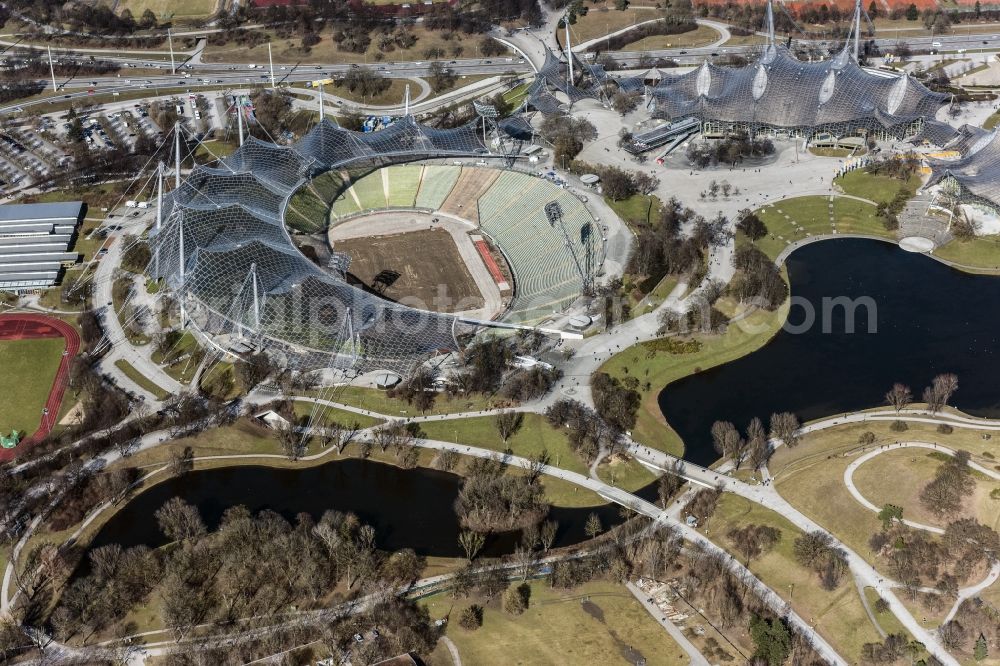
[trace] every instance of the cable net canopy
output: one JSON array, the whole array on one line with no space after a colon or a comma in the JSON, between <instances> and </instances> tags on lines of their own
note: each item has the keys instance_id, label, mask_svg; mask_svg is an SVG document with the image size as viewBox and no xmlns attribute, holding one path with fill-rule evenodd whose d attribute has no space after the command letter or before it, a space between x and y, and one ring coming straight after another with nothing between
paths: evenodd
<instances>
[{"instance_id":1,"label":"cable net canopy","mask_svg":"<svg viewBox=\"0 0 1000 666\"><path fill-rule=\"evenodd\" d=\"M959 200L965 203L978 203L996 211L1000 211L1000 134L995 130L991 132L977 128L964 127L960 131L960 135L948 148L953 147L964 154L959 159L949 161L932 159L930 163L932 171L927 187L938 184L951 184L956 187Z\"/></svg>"},{"instance_id":2,"label":"cable net canopy","mask_svg":"<svg viewBox=\"0 0 1000 666\"><path fill-rule=\"evenodd\" d=\"M757 62L739 68L715 66L707 62L694 71L678 75L666 76L652 90L655 116L672 120L688 117L745 127L752 131L764 128L793 130L809 134L822 129L842 136L860 128L879 130L901 137L917 130L922 122L932 118L950 96L931 91L908 75L876 74L861 67L846 49L832 59L815 62L800 61L783 46L771 44Z\"/></svg>"},{"instance_id":3,"label":"cable net canopy","mask_svg":"<svg viewBox=\"0 0 1000 666\"><path fill-rule=\"evenodd\" d=\"M300 367L331 367L364 371L384 368L406 373L433 352L458 349L457 334L473 331L452 316L401 306L348 284L338 273L321 270L296 249L284 225L284 215L290 198L309 179L325 171L360 164L374 164L436 157L488 155L475 123L447 131L426 127L407 116L378 133L354 133L325 120L292 146L284 147L251 138L216 168L197 166L180 186L163 197L162 226L150 235L153 258L147 270L153 278L163 279L183 304L189 321L224 345L227 338L250 339Z\"/></svg>"}]
</instances>

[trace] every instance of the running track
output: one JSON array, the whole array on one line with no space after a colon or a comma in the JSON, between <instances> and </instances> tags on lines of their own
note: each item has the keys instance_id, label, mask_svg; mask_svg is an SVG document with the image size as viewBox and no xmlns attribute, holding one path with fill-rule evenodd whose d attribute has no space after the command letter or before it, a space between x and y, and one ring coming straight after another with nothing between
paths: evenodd
<instances>
[{"instance_id":1,"label":"running track","mask_svg":"<svg viewBox=\"0 0 1000 666\"><path fill-rule=\"evenodd\" d=\"M0 315L0 340L18 340L63 337L66 343L64 352L45 406L48 411L48 417L40 413L40 422L38 430L19 444L16 449L0 449L0 463L15 457L17 451L29 448L41 441L50 433L59 412L69 377L70 364L79 351L80 341L79 335L73 327L59 319L38 314L26 313Z\"/></svg>"}]
</instances>

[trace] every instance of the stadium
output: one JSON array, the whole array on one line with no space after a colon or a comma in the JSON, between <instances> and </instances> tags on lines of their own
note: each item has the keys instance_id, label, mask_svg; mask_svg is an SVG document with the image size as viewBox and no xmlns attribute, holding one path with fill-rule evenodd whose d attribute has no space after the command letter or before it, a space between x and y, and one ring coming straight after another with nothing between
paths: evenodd
<instances>
[{"instance_id":1,"label":"stadium","mask_svg":"<svg viewBox=\"0 0 1000 666\"><path fill-rule=\"evenodd\" d=\"M184 322L221 350L238 353L264 348L286 367L364 372L384 369L405 374L432 355L457 350L483 326L514 327L539 323L563 311L585 291L603 260L602 234L583 201L553 182L511 169L486 167L489 158L500 168L511 162L509 150L496 150L503 137L493 123L494 138L487 143L485 120L450 130L429 129L407 116L378 133L355 133L324 120L292 146L281 146L251 138L214 167L198 166L161 199L156 226L150 235L150 276L162 280L179 304ZM435 307L427 298L439 286L471 307Z\"/></svg>"},{"instance_id":2,"label":"stadium","mask_svg":"<svg viewBox=\"0 0 1000 666\"><path fill-rule=\"evenodd\" d=\"M660 74L658 83L651 88L649 106L653 118L667 120L671 125L696 118L705 137L719 137L736 132L751 136L804 137L814 142L835 144L844 139L863 140L870 137L879 140L904 139L943 125L934 119L939 109L950 99L949 95L933 92L909 75L863 68L858 62L861 8L857 3L853 38L832 59L812 62L800 61L784 46L775 42L770 3L768 7L768 41L760 59L743 67L721 67L706 62L696 69L679 75ZM636 150L644 150L661 145L669 138L660 127L632 137ZM635 87L636 81L622 80L623 89Z\"/></svg>"}]
</instances>

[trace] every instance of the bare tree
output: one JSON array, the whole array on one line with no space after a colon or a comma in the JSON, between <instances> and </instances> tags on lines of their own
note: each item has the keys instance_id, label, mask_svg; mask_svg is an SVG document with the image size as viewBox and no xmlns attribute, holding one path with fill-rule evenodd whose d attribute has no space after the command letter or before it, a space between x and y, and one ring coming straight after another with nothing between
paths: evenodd
<instances>
[{"instance_id":1,"label":"bare tree","mask_svg":"<svg viewBox=\"0 0 1000 666\"><path fill-rule=\"evenodd\" d=\"M600 519L596 513L590 513L585 524L585 533L592 539L594 538L604 530Z\"/></svg>"},{"instance_id":2,"label":"bare tree","mask_svg":"<svg viewBox=\"0 0 1000 666\"><path fill-rule=\"evenodd\" d=\"M744 456L743 452L746 446L745 441L741 438L737 429L731 422L725 421L717 421L712 424L711 432L713 439L715 450L721 455L732 459L737 468L738 468Z\"/></svg>"},{"instance_id":3,"label":"bare tree","mask_svg":"<svg viewBox=\"0 0 1000 666\"><path fill-rule=\"evenodd\" d=\"M924 390L923 399L927 404L930 411L937 412L941 410L958 388L958 380L957 375L950 373L943 373L934 377L931 385Z\"/></svg>"},{"instance_id":4,"label":"bare tree","mask_svg":"<svg viewBox=\"0 0 1000 666\"><path fill-rule=\"evenodd\" d=\"M459 535L458 540L466 554L467 560L471 562L482 548L485 543L485 537L482 533L472 530L463 530Z\"/></svg>"},{"instance_id":5,"label":"bare tree","mask_svg":"<svg viewBox=\"0 0 1000 666\"><path fill-rule=\"evenodd\" d=\"M797 433L800 426L797 417L793 414L789 412L773 413L770 420L770 437L783 441L786 446L793 447L798 444Z\"/></svg>"},{"instance_id":6,"label":"bare tree","mask_svg":"<svg viewBox=\"0 0 1000 666\"><path fill-rule=\"evenodd\" d=\"M886 403L894 409L897 415L907 406L912 402L912 393L909 387L900 383L895 383L885 396Z\"/></svg>"},{"instance_id":7,"label":"bare tree","mask_svg":"<svg viewBox=\"0 0 1000 666\"><path fill-rule=\"evenodd\" d=\"M201 538L207 531L197 508L178 497L173 497L154 513L155 517L162 533L173 541L182 541Z\"/></svg>"},{"instance_id":8,"label":"bare tree","mask_svg":"<svg viewBox=\"0 0 1000 666\"><path fill-rule=\"evenodd\" d=\"M509 439L519 430L523 422L524 413L506 410L497 414L494 418L494 423L501 440L506 444Z\"/></svg>"},{"instance_id":9,"label":"bare tree","mask_svg":"<svg viewBox=\"0 0 1000 666\"><path fill-rule=\"evenodd\" d=\"M441 450L437 457L435 463L438 468L444 471L451 471L457 465L459 457L458 453L452 448Z\"/></svg>"},{"instance_id":10,"label":"bare tree","mask_svg":"<svg viewBox=\"0 0 1000 666\"><path fill-rule=\"evenodd\" d=\"M554 520L546 520L541 525L539 533L540 542L544 551L549 551L553 546L558 530L558 522Z\"/></svg>"},{"instance_id":11,"label":"bare tree","mask_svg":"<svg viewBox=\"0 0 1000 666\"><path fill-rule=\"evenodd\" d=\"M534 483L540 477L545 466L549 465L550 459L547 450L543 448L538 454L531 459L528 474L529 482Z\"/></svg>"},{"instance_id":12,"label":"bare tree","mask_svg":"<svg viewBox=\"0 0 1000 666\"><path fill-rule=\"evenodd\" d=\"M184 475L193 468L194 453L193 448L189 446L185 446L182 451L175 451L171 453L170 460L168 464L168 469L170 474L175 477Z\"/></svg>"},{"instance_id":13,"label":"bare tree","mask_svg":"<svg viewBox=\"0 0 1000 666\"><path fill-rule=\"evenodd\" d=\"M762 422L758 417L754 417L748 426L747 431L747 455L749 463L754 470L758 470L766 464L772 452L772 448Z\"/></svg>"},{"instance_id":14,"label":"bare tree","mask_svg":"<svg viewBox=\"0 0 1000 666\"><path fill-rule=\"evenodd\" d=\"M537 559L535 552L530 548L518 544L513 554L513 560L519 575L522 581L526 581L528 577L533 572L535 563Z\"/></svg>"},{"instance_id":15,"label":"bare tree","mask_svg":"<svg viewBox=\"0 0 1000 666\"><path fill-rule=\"evenodd\" d=\"M354 441L358 434L362 429L359 421L355 421L343 429L338 447L338 454L342 454L347 445Z\"/></svg>"},{"instance_id":16,"label":"bare tree","mask_svg":"<svg viewBox=\"0 0 1000 666\"><path fill-rule=\"evenodd\" d=\"M280 445L283 451L290 461L296 461L303 455L305 448L302 434L299 433L295 425L292 421L279 422L275 430Z\"/></svg>"}]
</instances>

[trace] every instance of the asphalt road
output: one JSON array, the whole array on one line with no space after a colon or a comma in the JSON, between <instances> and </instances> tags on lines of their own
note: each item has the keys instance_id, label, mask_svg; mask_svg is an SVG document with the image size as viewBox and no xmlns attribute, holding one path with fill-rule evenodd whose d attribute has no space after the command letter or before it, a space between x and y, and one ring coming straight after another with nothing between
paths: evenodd
<instances>
[{"instance_id":1,"label":"asphalt road","mask_svg":"<svg viewBox=\"0 0 1000 666\"><path fill-rule=\"evenodd\" d=\"M101 57L123 65L124 69L114 76L57 78L56 82L63 94L63 99L79 99L91 95L90 90L105 92L121 92L168 87L243 86L256 83L270 83L271 73L266 63L242 64L201 62L199 48L189 52L176 52L176 73L170 73L171 65L160 59L139 57L135 54L117 55L109 50ZM334 63L275 64L274 79L279 85L305 82L342 75L357 67L368 67L386 76L394 78L424 77L430 75L431 60L365 65ZM612 51L607 53L622 66L638 65L640 57L669 58L685 64L697 63L707 57L735 54L743 55L758 50L760 46L712 46L644 51ZM954 34L931 37L906 37L902 39L915 51L959 51L989 53L1000 52L1000 27L996 34L978 35ZM505 57L445 60L440 61L460 76L531 72L531 67L522 57ZM824 49L835 46L836 42L821 40L795 40L796 44ZM893 48L899 40L895 36L888 38L880 38L874 41L883 51ZM0 107L0 112L9 112L49 100ZM164 70L162 74L129 74L132 68ZM17 49L8 45L4 52L12 55Z\"/></svg>"}]
</instances>

